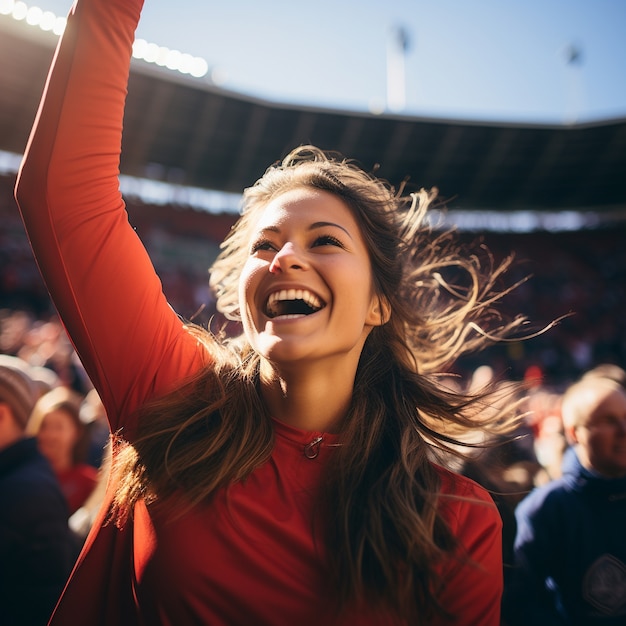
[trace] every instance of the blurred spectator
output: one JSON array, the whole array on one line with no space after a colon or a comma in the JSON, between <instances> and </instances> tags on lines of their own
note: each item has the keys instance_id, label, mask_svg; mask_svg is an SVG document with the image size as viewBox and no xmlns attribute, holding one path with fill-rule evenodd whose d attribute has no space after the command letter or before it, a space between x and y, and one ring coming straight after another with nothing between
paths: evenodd
<instances>
[{"instance_id":1,"label":"blurred spectator","mask_svg":"<svg viewBox=\"0 0 626 626\"><path fill-rule=\"evenodd\" d=\"M526 419L532 433L530 440L536 457L542 467L543 471L535 476L535 485L544 484L561 476L562 472L562 463L567 444L562 422L561 411L562 394L550 390L543 386L531 385L527 394L523 408L526 415Z\"/></svg>"},{"instance_id":2,"label":"blurred spectator","mask_svg":"<svg viewBox=\"0 0 626 626\"><path fill-rule=\"evenodd\" d=\"M112 458L111 441L109 440L104 449L102 456L102 462L98 471L98 478L97 485L82 506L73 513L69 520L69 524L72 530L80 541L84 542L95 521L97 515L104 500L111 467Z\"/></svg>"},{"instance_id":3,"label":"blurred spectator","mask_svg":"<svg viewBox=\"0 0 626 626\"><path fill-rule=\"evenodd\" d=\"M581 378L581 380L593 380L597 378L610 380L618 384L626 390L626 370L614 364L600 364L586 372ZM562 464L562 471L568 471L570 467L575 467L576 463L576 454L573 446L570 446L563 455Z\"/></svg>"},{"instance_id":4,"label":"blurred spectator","mask_svg":"<svg viewBox=\"0 0 626 626\"><path fill-rule=\"evenodd\" d=\"M584 374L583 379L587 379L591 377L600 377L612 380L621 386L626 389L626 370L616 364L604 363L606 364L601 364L593 368Z\"/></svg>"},{"instance_id":5,"label":"blurred spectator","mask_svg":"<svg viewBox=\"0 0 626 626\"><path fill-rule=\"evenodd\" d=\"M496 438L492 441L486 443L486 448L478 447L474 455L465 460L459 469L461 473L477 482L489 490L500 513L503 523L502 534L504 575L505 581L513 562L513 545L516 532L515 509L518 503L534 487L537 476L543 469L536 457L533 445L532 430L524 420L520 419L519 425L514 433ZM522 388L509 382L497 379L492 368L487 365L481 365L475 369L468 382L469 393L485 392L493 386L498 389L503 405L510 403L512 395L518 396ZM485 407L481 412L489 410L493 407ZM524 406L521 402L514 406ZM498 394L495 398L498 402Z\"/></svg>"},{"instance_id":6,"label":"blurred spectator","mask_svg":"<svg viewBox=\"0 0 626 626\"><path fill-rule=\"evenodd\" d=\"M39 320L34 321L28 331L24 334L21 348L17 354L33 366L42 366L53 371L57 376L61 384L70 388L78 393L85 394L91 387L83 368L57 316L52 316L45 321Z\"/></svg>"},{"instance_id":7,"label":"blurred spectator","mask_svg":"<svg viewBox=\"0 0 626 626\"><path fill-rule=\"evenodd\" d=\"M109 424L102 401L96 390L92 389L85 397L80 407L80 418L86 429L87 453L86 462L98 470L97 484L87 499L71 516L69 522L72 529L81 541L85 540L94 522L104 498L111 465L111 450Z\"/></svg>"},{"instance_id":8,"label":"blurred spectator","mask_svg":"<svg viewBox=\"0 0 626 626\"><path fill-rule=\"evenodd\" d=\"M33 323L33 318L25 310L16 310L4 309L0 311L0 353L9 355L16 356L26 343L25 336L29 331Z\"/></svg>"},{"instance_id":9,"label":"blurred spectator","mask_svg":"<svg viewBox=\"0 0 626 626\"><path fill-rule=\"evenodd\" d=\"M110 435L109 424L102 401L100 397L95 389L91 389L84 398L80 407L79 414L81 422L84 424L87 442L86 449L86 462L96 468L100 468L102 464L105 453L105 448L109 440Z\"/></svg>"},{"instance_id":10,"label":"blurred spectator","mask_svg":"<svg viewBox=\"0 0 626 626\"><path fill-rule=\"evenodd\" d=\"M541 471L541 467L534 455L528 451L528 447L520 444L526 434L522 429L517 434L518 438L507 437L499 443L495 442L464 463L461 468L461 473L477 482L490 491L503 522L502 535L504 578L506 582L513 563L513 549L516 530L515 509L518 504L534 487L536 475Z\"/></svg>"},{"instance_id":11,"label":"blurred spectator","mask_svg":"<svg viewBox=\"0 0 626 626\"><path fill-rule=\"evenodd\" d=\"M563 477L533 491L517 507L516 514L518 529L515 544L515 566L505 592L504 608L507 624L513 626L572 625L626 625L626 390L617 383L605 377L595 375L585 377L567 390L562 400L562 415L566 435L574 450L563 468Z\"/></svg>"},{"instance_id":12,"label":"blurred spectator","mask_svg":"<svg viewBox=\"0 0 626 626\"><path fill-rule=\"evenodd\" d=\"M27 434L36 437L40 451L49 461L56 475L68 504L70 515L82 506L97 484L97 470L85 462L86 450L85 430L80 418L80 409L81 397L62 385L54 389L44 395L37 401L27 425Z\"/></svg>"},{"instance_id":13,"label":"blurred spectator","mask_svg":"<svg viewBox=\"0 0 626 626\"><path fill-rule=\"evenodd\" d=\"M27 363L15 357L0 354L0 623L4 626L38 626L46 623L68 577L77 554L77 546L68 526L68 512L66 503L49 463L39 452L35 440L25 436L25 425L37 398L37 387L29 377Z\"/></svg>"}]
</instances>

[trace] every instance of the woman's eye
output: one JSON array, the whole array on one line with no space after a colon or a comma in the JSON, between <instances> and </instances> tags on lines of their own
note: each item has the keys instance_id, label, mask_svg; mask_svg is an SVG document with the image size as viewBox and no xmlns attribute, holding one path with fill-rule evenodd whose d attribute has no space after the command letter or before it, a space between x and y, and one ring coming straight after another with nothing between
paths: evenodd
<instances>
[{"instance_id":1,"label":"woman's eye","mask_svg":"<svg viewBox=\"0 0 626 626\"><path fill-rule=\"evenodd\" d=\"M324 235L315 239L314 243L314 247L321 246L325 246L329 245L343 248L344 247L341 241L335 237L331 235Z\"/></svg>"},{"instance_id":2,"label":"woman's eye","mask_svg":"<svg viewBox=\"0 0 626 626\"><path fill-rule=\"evenodd\" d=\"M272 243L268 240L258 240L252 244L251 249L251 255L259 251L266 250L276 250Z\"/></svg>"}]
</instances>

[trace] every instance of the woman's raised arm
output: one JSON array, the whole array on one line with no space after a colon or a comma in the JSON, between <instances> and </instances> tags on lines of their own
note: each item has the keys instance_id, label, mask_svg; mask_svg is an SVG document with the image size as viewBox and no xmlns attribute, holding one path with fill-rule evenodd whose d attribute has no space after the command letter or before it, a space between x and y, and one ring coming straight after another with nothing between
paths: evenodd
<instances>
[{"instance_id":1,"label":"woman's raised arm","mask_svg":"<svg viewBox=\"0 0 626 626\"><path fill-rule=\"evenodd\" d=\"M123 115L133 39L143 0L77 0L69 14L67 26L57 49L17 183L16 196L40 270L56 306L87 371L103 399L114 429L121 427L120 416L129 413L149 397L169 390L159 381L184 376L204 358L165 299L160 282L142 244L129 224L118 181Z\"/></svg>"}]
</instances>

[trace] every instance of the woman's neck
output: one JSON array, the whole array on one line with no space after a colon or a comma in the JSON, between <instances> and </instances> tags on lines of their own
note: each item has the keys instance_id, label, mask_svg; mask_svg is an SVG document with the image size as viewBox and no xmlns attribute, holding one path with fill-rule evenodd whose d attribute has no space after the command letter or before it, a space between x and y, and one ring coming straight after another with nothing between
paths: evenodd
<instances>
[{"instance_id":1,"label":"woman's neck","mask_svg":"<svg viewBox=\"0 0 626 626\"><path fill-rule=\"evenodd\" d=\"M302 368L288 372L279 372L267 362L263 362L261 368L261 393L271 416L291 426L304 430L323 432L337 432L348 410L352 399L354 375L349 377L343 372L333 372L324 367L308 366L304 372Z\"/></svg>"}]
</instances>

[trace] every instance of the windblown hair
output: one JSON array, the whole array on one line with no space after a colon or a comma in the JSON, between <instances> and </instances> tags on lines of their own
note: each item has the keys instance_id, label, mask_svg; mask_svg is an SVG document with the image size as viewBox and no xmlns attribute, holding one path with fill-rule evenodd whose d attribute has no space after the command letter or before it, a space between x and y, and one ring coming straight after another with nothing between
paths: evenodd
<instances>
[{"instance_id":1,"label":"windblown hair","mask_svg":"<svg viewBox=\"0 0 626 626\"><path fill-rule=\"evenodd\" d=\"M436 374L444 371L461 355L516 335L525 318L503 319L494 305L513 287L500 287L500 279L512 262L510 257L497 266L485 249L464 250L453 232L439 232L428 223L428 209L438 196L436 190L404 195L350 161L310 146L298 147L244 193L243 213L222 245L222 250L211 270L211 284L217 296L219 310L230 319L239 320L238 281L247 256L250 229L265 206L279 195L294 188L309 187L333 193L345 202L356 217L369 252L375 289L391 311L388 323L373 328L365 343L356 374L352 404L343 424L338 447L329 467L321 509L329 564L328 571L341 608L362 597L390 608L417 623L444 609L437 604L437 565L458 550L454 538L443 520L440 476L432 462L437 451L457 452L465 435L479 431L495 434L506 431L511 419L507 409L488 410L490 395L457 393L438 383ZM271 423L259 394L260 358L243 338L221 341L205 330L189 327L205 342L215 361L174 393L142 409L139 441L118 453L117 514L122 521L139 496L160 501L183 492L189 506L207 500L216 490L243 479L268 458L274 445Z\"/></svg>"}]
</instances>

